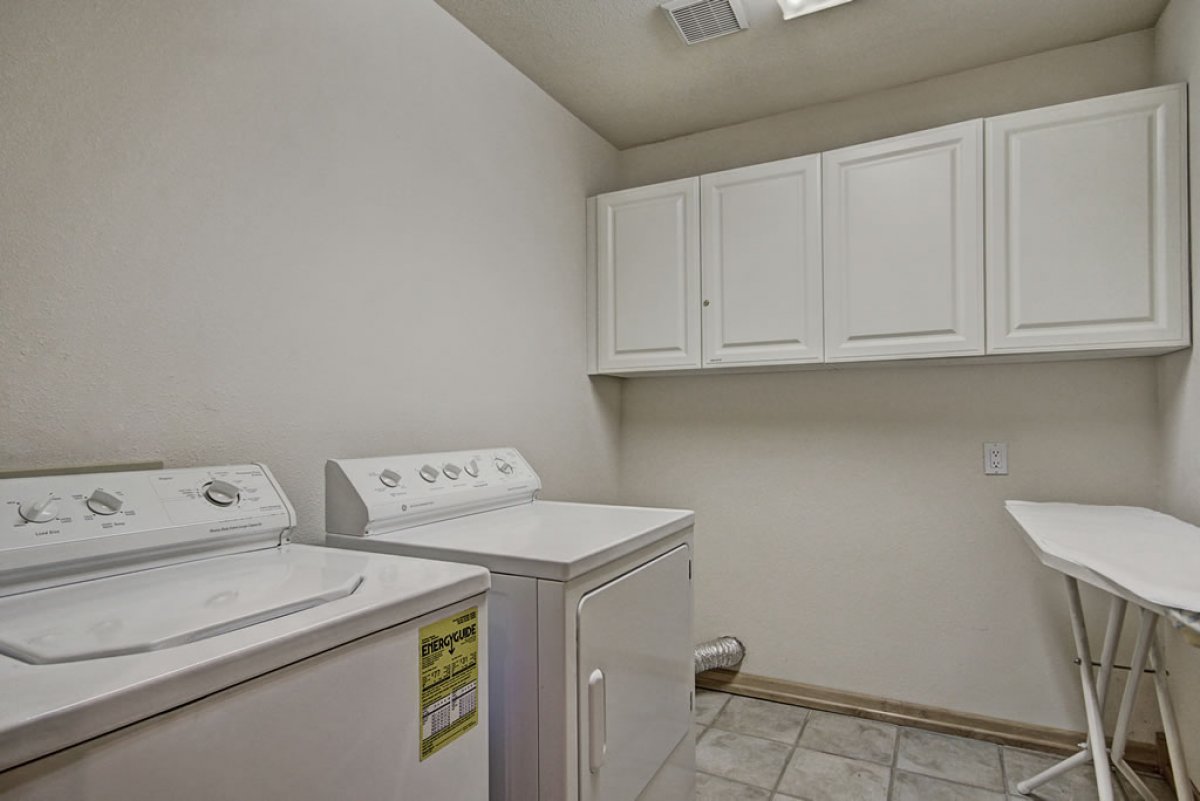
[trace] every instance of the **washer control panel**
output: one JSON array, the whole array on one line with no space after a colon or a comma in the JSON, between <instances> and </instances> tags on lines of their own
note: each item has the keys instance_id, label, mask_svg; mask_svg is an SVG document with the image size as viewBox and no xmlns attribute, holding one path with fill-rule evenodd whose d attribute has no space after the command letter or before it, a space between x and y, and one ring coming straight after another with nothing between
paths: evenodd
<instances>
[{"instance_id":1,"label":"washer control panel","mask_svg":"<svg viewBox=\"0 0 1200 801\"><path fill-rule=\"evenodd\" d=\"M404 528L531 501L542 486L539 477L515 448L494 448L490 449L395 456L329 460L326 466L326 531L359 536Z\"/></svg>"},{"instance_id":2,"label":"washer control panel","mask_svg":"<svg viewBox=\"0 0 1200 801\"><path fill-rule=\"evenodd\" d=\"M64 475L0 479L0 595L15 574L51 570L55 564L73 565L72 569L121 561L123 556L136 552L146 559L168 553L200 552L216 546L228 551L232 542L243 544L234 550L281 543L294 524L294 511L265 465L252 464L222 467Z\"/></svg>"}]
</instances>

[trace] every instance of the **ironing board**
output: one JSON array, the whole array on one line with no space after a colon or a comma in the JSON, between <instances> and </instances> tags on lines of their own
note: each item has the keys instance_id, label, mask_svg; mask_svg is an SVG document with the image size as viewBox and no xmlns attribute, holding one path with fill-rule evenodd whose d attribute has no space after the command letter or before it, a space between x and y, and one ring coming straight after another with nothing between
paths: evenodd
<instances>
[{"instance_id":1,"label":"ironing board","mask_svg":"<svg viewBox=\"0 0 1200 801\"><path fill-rule=\"evenodd\" d=\"M1094 763L1100 801L1114 801L1110 762L1146 801L1156 798L1124 758L1138 684L1148 662L1153 673L1178 801L1192 800L1180 733L1170 696L1157 630L1160 617L1169 616L1176 625L1196 625L1200 608L1200 528L1145 508L1008 501L1005 507L1024 532L1028 542L1042 563L1064 575L1087 721L1088 742L1083 750L1032 778L1017 783L1023 795L1080 764ZM1111 750L1107 750L1102 714L1127 605L1131 603L1139 609L1140 619L1128 680L1120 704ZM1100 588L1112 596L1098 673L1094 674L1091 653L1079 593L1078 581Z\"/></svg>"}]
</instances>

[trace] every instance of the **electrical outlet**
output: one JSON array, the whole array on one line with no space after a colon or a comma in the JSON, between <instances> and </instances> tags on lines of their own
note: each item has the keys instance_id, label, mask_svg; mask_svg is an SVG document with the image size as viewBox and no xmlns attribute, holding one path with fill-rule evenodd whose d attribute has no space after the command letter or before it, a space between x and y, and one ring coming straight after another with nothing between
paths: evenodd
<instances>
[{"instance_id":1,"label":"electrical outlet","mask_svg":"<svg viewBox=\"0 0 1200 801\"><path fill-rule=\"evenodd\" d=\"M983 449L984 457L984 475L1008 475L1007 443L984 443Z\"/></svg>"}]
</instances>

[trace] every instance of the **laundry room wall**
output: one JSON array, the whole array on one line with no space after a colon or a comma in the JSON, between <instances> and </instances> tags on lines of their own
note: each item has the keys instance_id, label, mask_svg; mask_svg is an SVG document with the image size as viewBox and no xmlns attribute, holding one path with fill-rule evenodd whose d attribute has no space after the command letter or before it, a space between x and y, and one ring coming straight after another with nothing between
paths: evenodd
<instances>
[{"instance_id":1,"label":"laundry room wall","mask_svg":"<svg viewBox=\"0 0 1200 801\"><path fill-rule=\"evenodd\" d=\"M748 644L747 673L1041 725L1083 729L1062 581L1038 563L1001 507L1008 498L1156 505L1160 496L1155 360L1142 358L1055 363L964 366L866 366L828 371L629 379L623 394L620 465L624 500L695 508L697 637L737 634ZM634 185L826 149L970 118L1149 86L1153 80L1153 32L1139 32L623 152L622 185ZM982 442L1008 442L1010 476L982 475ZM1102 627L1103 600L1088 594L1090 617ZM1135 735L1144 740L1153 735L1146 704Z\"/></svg>"},{"instance_id":2,"label":"laundry room wall","mask_svg":"<svg viewBox=\"0 0 1200 801\"><path fill-rule=\"evenodd\" d=\"M505 444L519 447L542 473L548 497L607 499L615 494L619 382L586 379L583 304L584 196L612 187L617 152L429 0L238 0L126 0L120 3L0 2L0 375L0 468L24 468L156 460L175 466L265 460L288 490L308 534L322 531L325 458Z\"/></svg>"},{"instance_id":3,"label":"laundry room wall","mask_svg":"<svg viewBox=\"0 0 1200 801\"><path fill-rule=\"evenodd\" d=\"M1163 357L1158 364L1159 400L1162 418L1164 504L1167 511L1200 526L1200 354L1194 349ZM1195 267L1200 263L1200 97L1197 93L1200 82L1200 4L1194 0L1172 0L1156 26L1156 77L1161 82L1189 82L1191 88L1190 109L1190 170L1191 260L1193 271L1193 342L1200 342L1200 286ZM1188 647L1182 637L1175 635L1167 639L1172 688L1180 717L1190 772L1194 779L1200 779L1200 649Z\"/></svg>"}]
</instances>

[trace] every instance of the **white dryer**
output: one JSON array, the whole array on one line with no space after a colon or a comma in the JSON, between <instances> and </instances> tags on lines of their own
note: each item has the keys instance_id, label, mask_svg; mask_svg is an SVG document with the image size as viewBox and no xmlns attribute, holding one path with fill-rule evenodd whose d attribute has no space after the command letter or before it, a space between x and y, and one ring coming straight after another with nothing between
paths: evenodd
<instances>
[{"instance_id":1,"label":"white dryer","mask_svg":"<svg viewBox=\"0 0 1200 801\"><path fill-rule=\"evenodd\" d=\"M691 568L693 514L689 511L537 501L541 479L514 448L499 449L332 461L326 464L326 543L333 546L482 565L491 570L491 799L501 801L692 801L694 796L692 585Z\"/></svg>"},{"instance_id":2,"label":"white dryer","mask_svg":"<svg viewBox=\"0 0 1200 801\"><path fill-rule=\"evenodd\" d=\"M487 798L486 697L487 572L478 567L289 544L295 513L269 471L262 465L0 479L0 799L7 801L241 801L266 798L298 801L427 799L477 801Z\"/></svg>"}]
</instances>

